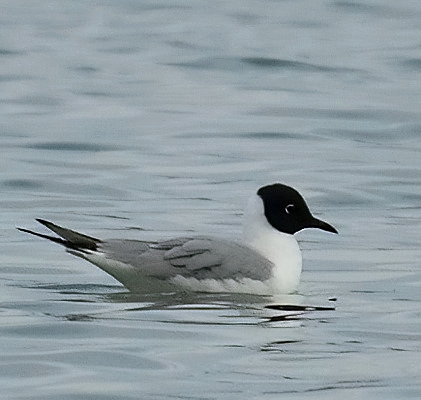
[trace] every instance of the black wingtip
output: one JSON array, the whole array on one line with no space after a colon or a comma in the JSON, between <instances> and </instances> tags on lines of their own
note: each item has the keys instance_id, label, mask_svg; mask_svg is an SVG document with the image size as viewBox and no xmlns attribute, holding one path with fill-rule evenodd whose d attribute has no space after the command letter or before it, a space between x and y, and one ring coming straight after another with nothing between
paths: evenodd
<instances>
[{"instance_id":1,"label":"black wingtip","mask_svg":"<svg viewBox=\"0 0 421 400\"><path fill-rule=\"evenodd\" d=\"M59 237L44 234L32 231L28 229L22 228L16 228L19 230L26 233L32 234L32 235L46 239L64 246L69 249L72 249L83 252L86 251L91 250L95 251L100 240L80 233L57 225L49 221L40 218L36 218L36 221L43 225L59 236Z\"/></svg>"},{"instance_id":2,"label":"black wingtip","mask_svg":"<svg viewBox=\"0 0 421 400\"><path fill-rule=\"evenodd\" d=\"M29 229L17 227L17 231L18 230L22 232L30 234L41 238L46 239L64 246L67 247L68 247L68 245L67 241L57 237L39 233L34 231L29 230Z\"/></svg>"},{"instance_id":3,"label":"black wingtip","mask_svg":"<svg viewBox=\"0 0 421 400\"><path fill-rule=\"evenodd\" d=\"M38 218L34 219L39 223L47 227L47 228L52 229L49 227L52 227L57 226L55 224L51 222L44 219Z\"/></svg>"}]
</instances>

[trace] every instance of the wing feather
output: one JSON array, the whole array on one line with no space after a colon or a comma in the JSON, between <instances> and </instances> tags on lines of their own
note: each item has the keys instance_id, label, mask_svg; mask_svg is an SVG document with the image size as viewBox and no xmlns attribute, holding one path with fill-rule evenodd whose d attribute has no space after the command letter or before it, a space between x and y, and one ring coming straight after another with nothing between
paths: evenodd
<instances>
[{"instance_id":1,"label":"wing feather","mask_svg":"<svg viewBox=\"0 0 421 400\"><path fill-rule=\"evenodd\" d=\"M160 279L167 279L180 275L187 278L208 279L235 279L244 277L254 279L269 279L271 271L272 264L250 248L235 242L205 237L181 238L172 240L152 243L133 240L113 240L103 241L100 247L109 259L116 260L130 265L135 269L140 269L148 276L153 276Z\"/></svg>"}]
</instances>

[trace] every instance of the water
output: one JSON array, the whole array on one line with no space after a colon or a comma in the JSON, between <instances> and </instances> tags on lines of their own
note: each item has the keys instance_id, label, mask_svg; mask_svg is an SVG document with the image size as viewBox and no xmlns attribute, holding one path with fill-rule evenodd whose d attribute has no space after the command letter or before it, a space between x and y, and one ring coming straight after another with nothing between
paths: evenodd
<instances>
[{"instance_id":1,"label":"water","mask_svg":"<svg viewBox=\"0 0 421 400\"><path fill-rule=\"evenodd\" d=\"M48 1L44 3L23 1L3 2L0 29L1 140L0 343L0 386L3 399L247 399L338 399L417 399L421 397L420 251L421 185L420 50L419 27L421 8L418 2L366 1L238 1L224 2L162 1ZM341 233L337 236L309 230L298 234L305 261L299 294L273 299L216 294L133 296L100 270L63 252L61 248L16 232L15 226L35 228L34 217L46 218L94 236L157 239L198 232L226 238L239 235L242 211L250 193L262 184L281 180L301 190L316 215L332 223ZM316 310L276 310L264 308L269 304L318 306Z\"/></svg>"}]
</instances>

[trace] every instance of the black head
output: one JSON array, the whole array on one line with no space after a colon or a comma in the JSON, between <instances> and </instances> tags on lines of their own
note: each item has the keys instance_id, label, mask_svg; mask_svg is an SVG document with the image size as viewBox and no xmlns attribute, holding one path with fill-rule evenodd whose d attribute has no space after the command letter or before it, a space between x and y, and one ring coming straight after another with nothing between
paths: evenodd
<instances>
[{"instance_id":1,"label":"black head","mask_svg":"<svg viewBox=\"0 0 421 400\"><path fill-rule=\"evenodd\" d=\"M293 234L305 228L317 228L334 233L338 233L334 227L325 222L313 217L303 197L294 189L288 186L277 183L259 188L257 193L262 199L264 206L264 211L266 218L270 225L279 231L284 233Z\"/></svg>"}]
</instances>

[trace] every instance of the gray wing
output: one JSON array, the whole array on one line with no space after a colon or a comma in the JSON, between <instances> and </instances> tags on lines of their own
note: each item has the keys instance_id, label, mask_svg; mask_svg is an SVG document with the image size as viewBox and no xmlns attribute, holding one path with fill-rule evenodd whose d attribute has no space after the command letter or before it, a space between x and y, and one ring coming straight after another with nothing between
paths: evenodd
<instances>
[{"instance_id":1,"label":"gray wing","mask_svg":"<svg viewBox=\"0 0 421 400\"><path fill-rule=\"evenodd\" d=\"M17 228L27 233L50 240L64 246L70 253L88 260L108 273L129 288L134 288L143 283L144 278L150 277L166 280L176 276L191 277L199 279L234 279L247 278L261 280L268 279L271 275L272 264L266 259L251 249L235 242L206 237L190 238L181 238L158 242L150 242L134 240L113 240L103 241L63 227L42 219L36 219L60 237L47 235L22 228Z\"/></svg>"},{"instance_id":2,"label":"gray wing","mask_svg":"<svg viewBox=\"0 0 421 400\"><path fill-rule=\"evenodd\" d=\"M112 240L102 242L100 246L109 258L128 264L143 271L145 275L162 279L166 279L180 275L184 277L193 277L199 279L238 279L243 277L262 280L270 278L272 264L250 248L235 242L205 237L196 238L181 238L155 243L130 240Z\"/></svg>"}]
</instances>

